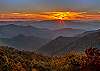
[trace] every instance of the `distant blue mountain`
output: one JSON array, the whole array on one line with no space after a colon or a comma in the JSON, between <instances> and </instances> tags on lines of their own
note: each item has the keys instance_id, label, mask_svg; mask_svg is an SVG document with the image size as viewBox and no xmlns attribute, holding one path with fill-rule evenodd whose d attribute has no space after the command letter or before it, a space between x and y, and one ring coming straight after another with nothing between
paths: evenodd
<instances>
[{"instance_id":1,"label":"distant blue mountain","mask_svg":"<svg viewBox=\"0 0 100 71\"><path fill-rule=\"evenodd\" d=\"M1 43L2 41L1 45L3 46L7 45L8 46L12 46L18 49L29 51L35 51L48 42L50 40L39 38L40 37L30 36L25 36L20 34L20 35L17 36L12 38L0 38Z\"/></svg>"},{"instance_id":2,"label":"distant blue mountain","mask_svg":"<svg viewBox=\"0 0 100 71\"><path fill-rule=\"evenodd\" d=\"M46 29L41 28L37 28L32 26L27 26L19 25L9 24L7 25L0 25L0 38L11 38L16 36L20 34L27 36L34 36L47 39L53 39L61 35L64 36L68 36L66 37L71 36L76 36L76 35L84 32L86 30L79 29L69 28L65 28L57 30L49 30L45 28Z\"/></svg>"},{"instance_id":3,"label":"distant blue mountain","mask_svg":"<svg viewBox=\"0 0 100 71\"><path fill-rule=\"evenodd\" d=\"M51 36L49 35L53 32L50 31L49 33L49 30L45 29L46 30L42 29L36 28L32 26L24 26L18 25L10 24L8 25L1 25L0 28L0 37L3 38L9 38L14 37L20 34L22 34L26 36L31 36L42 37Z\"/></svg>"},{"instance_id":4,"label":"distant blue mountain","mask_svg":"<svg viewBox=\"0 0 100 71\"><path fill-rule=\"evenodd\" d=\"M82 29L88 31L95 30L100 28L100 21L94 20L88 21L74 20L64 20L64 24L63 25L54 20L51 21L50 19L49 21L47 20L45 21L39 21L31 23L30 24L36 27L43 28L47 28L55 30L59 29L68 28L78 29Z\"/></svg>"}]
</instances>

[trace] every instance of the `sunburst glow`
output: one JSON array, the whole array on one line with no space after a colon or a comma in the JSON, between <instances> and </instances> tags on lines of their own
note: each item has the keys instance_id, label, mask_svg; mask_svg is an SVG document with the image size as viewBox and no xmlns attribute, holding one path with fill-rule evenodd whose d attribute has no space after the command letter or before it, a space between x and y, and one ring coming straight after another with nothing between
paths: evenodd
<instances>
[{"instance_id":1,"label":"sunburst glow","mask_svg":"<svg viewBox=\"0 0 100 71\"><path fill-rule=\"evenodd\" d=\"M41 12L37 13L0 13L0 20L61 20L59 21L67 20L92 20L90 19L95 20L100 20L100 13L99 12L95 13L81 12Z\"/></svg>"},{"instance_id":2,"label":"sunburst glow","mask_svg":"<svg viewBox=\"0 0 100 71\"><path fill-rule=\"evenodd\" d=\"M64 23L63 19L68 16L69 12L59 12L61 13L54 14L54 18L57 19L58 23L63 24L64 24Z\"/></svg>"},{"instance_id":3,"label":"sunburst glow","mask_svg":"<svg viewBox=\"0 0 100 71\"><path fill-rule=\"evenodd\" d=\"M53 12L55 13L51 15L54 15L52 17L56 19L63 20L65 20L63 19L69 15L69 12Z\"/></svg>"},{"instance_id":4,"label":"sunburst glow","mask_svg":"<svg viewBox=\"0 0 100 71\"><path fill-rule=\"evenodd\" d=\"M57 19L63 20L63 19L69 15L69 12L59 12L61 13L54 14L54 18Z\"/></svg>"},{"instance_id":5,"label":"sunburst glow","mask_svg":"<svg viewBox=\"0 0 100 71\"><path fill-rule=\"evenodd\" d=\"M70 20L74 18L75 16L79 16L78 13L74 12L53 12L52 17L53 18L57 20L59 22L57 23L64 24L64 21L62 20Z\"/></svg>"}]
</instances>

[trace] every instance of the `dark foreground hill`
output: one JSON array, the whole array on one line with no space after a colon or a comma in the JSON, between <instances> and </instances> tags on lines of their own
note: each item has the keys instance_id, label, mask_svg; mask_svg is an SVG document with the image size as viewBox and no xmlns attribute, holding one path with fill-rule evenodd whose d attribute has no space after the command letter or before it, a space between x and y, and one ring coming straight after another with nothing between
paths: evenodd
<instances>
[{"instance_id":1,"label":"dark foreground hill","mask_svg":"<svg viewBox=\"0 0 100 71\"><path fill-rule=\"evenodd\" d=\"M18 50L13 48L1 46L0 49L0 71L49 71L49 66L46 66L48 61L50 61L50 58L45 56L45 57L41 55L33 53L33 52L22 51L18 51Z\"/></svg>"},{"instance_id":2,"label":"dark foreground hill","mask_svg":"<svg viewBox=\"0 0 100 71\"><path fill-rule=\"evenodd\" d=\"M66 50L68 52L72 51L76 52L77 51L84 51L84 49L91 47L95 47L99 48L100 44L100 30L96 30L94 31L90 31L83 33L82 34L75 37L63 37L61 36L51 41L45 45L40 48L39 51L41 53L43 53L47 55L57 55L66 53Z\"/></svg>"},{"instance_id":3,"label":"dark foreground hill","mask_svg":"<svg viewBox=\"0 0 100 71\"><path fill-rule=\"evenodd\" d=\"M76 57L75 55L71 55L60 57L50 57L44 56L31 52L24 51L20 51L16 49L12 48L5 46L7 47L1 46L0 49L0 71L67 71L65 70L70 71L70 67L66 68L68 67L66 66L70 64L68 62L72 60L72 58L75 59ZM60 61L60 62L57 61L61 60ZM64 61L62 60L65 59Z\"/></svg>"},{"instance_id":4,"label":"dark foreground hill","mask_svg":"<svg viewBox=\"0 0 100 71\"><path fill-rule=\"evenodd\" d=\"M39 54L33 53L35 52L20 51L16 49L10 47L4 46L0 46L0 71L100 71L99 66L100 68L100 52L99 52L100 50L99 50L95 48L90 48L85 50L85 53L87 54L80 54L82 53L77 54L73 53L66 53L66 55L60 56L51 57L43 56Z\"/></svg>"}]
</instances>

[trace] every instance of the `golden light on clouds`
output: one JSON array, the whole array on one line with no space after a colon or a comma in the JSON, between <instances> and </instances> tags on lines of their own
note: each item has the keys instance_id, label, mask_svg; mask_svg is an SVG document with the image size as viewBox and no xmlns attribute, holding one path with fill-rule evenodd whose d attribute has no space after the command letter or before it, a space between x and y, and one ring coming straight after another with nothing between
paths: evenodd
<instances>
[{"instance_id":1,"label":"golden light on clouds","mask_svg":"<svg viewBox=\"0 0 100 71\"><path fill-rule=\"evenodd\" d=\"M27 20L25 21L30 20L55 20L59 19L64 20L100 20L100 13L95 13L94 15L94 13L80 12L42 12L40 13L0 13L0 20Z\"/></svg>"},{"instance_id":2,"label":"golden light on clouds","mask_svg":"<svg viewBox=\"0 0 100 71\"><path fill-rule=\"evenodd\" d=\"M69 16L70 12L56 12L55 15L54 13L52 17L56 19L60 19L63 20L64 18Z\"/></svg>"}]
</instances>

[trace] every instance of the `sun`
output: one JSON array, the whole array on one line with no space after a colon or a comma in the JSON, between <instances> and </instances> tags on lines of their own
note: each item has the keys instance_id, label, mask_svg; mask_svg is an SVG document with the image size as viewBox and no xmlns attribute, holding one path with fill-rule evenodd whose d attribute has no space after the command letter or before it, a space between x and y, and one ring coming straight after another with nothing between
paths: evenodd
<instances>
[{"instance_id":1,"label":"sun","mask_svg":"<svg viewBox=\"0 0 100 71\"><path fill-rule=\"evenodd\" d=\"M58 13L54 14L54 18L60 20L64 20L64 18L68 16L69 12L56 12Z\"/></svg>"},{"instance_id":2,"label":"sun","mask_svg":"<svg viewBox=\"0 0 100 71\"><path fill-rule=\"evenodd\" d=\"M64 18L68 16L69 14L69 12L57 12L53 14L53 18L57 20L59 24L64 24Z\"/></svg>"}]
</instances>

